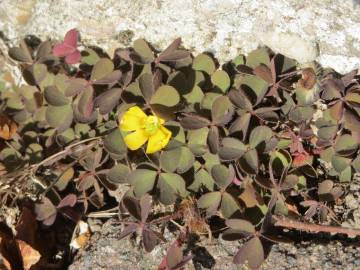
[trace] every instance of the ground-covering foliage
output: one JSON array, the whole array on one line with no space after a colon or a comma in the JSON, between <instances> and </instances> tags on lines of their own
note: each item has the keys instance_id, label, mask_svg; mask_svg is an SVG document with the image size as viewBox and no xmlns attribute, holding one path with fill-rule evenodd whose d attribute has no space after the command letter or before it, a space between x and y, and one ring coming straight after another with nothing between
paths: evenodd
<instances>
[{"instance_id":1,"label":"ground-covering foliage","mask_svg":"<svg viewBox=\"0 0 360 270\"><path fill-rule=\"evenodd\" d=\"M0 198L3 205L21 204L22 212L15 234L4 227L0 228L1 252L9 269L49 269L49 265L61 267L68 262L70 236L60 244L54 238L59 230L69 230L61 235L71 234L76 224L90 213L114 207L119 210L119 220L124 226L119 237L137 237L146 251L151 252L157 244L166 241L163 235L164 227L176 224L177 240L172 244L159 269L180 269L192 259L191 249L184 249L192 235L219 237L231 241L243 240L233 260L237 264L247 263L251 269L257 269L266 258L272 243L286 240L276 223L282 217L322 224L340 223L332 209L334 204L340 204L347 185L360 170L358 147L360 139L360 85L356 70L344 75L312 65L300 68L295 61L265 48L260 48L245 56L241 55L221 66L210 52L194 55L181 46L181 40L177 39L163 51L159 51L142 39L136 40L131 48L118 48L112 57L99 48L79 44L79 33L74 29L68 32L62 42L48 40L43 42L32 36L25 38L19 46L9 50L9 56L19 65L25 83L1 87L0 146L1 177L0 186Z\"/></svg>"}]
</instances>

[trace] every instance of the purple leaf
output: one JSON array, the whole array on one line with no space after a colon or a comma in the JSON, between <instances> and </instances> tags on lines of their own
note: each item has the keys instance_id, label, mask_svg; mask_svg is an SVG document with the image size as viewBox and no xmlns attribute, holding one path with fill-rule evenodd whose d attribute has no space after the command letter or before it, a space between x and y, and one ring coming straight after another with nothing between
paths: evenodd
<instances>
[{"instance_id":1,"label":"purple leaf","mask_svg":"<svg viewBox=\"0 0 360 270\"><path fill-rule=\"evenodd\" d=\"M70 29L66 34L62 43L59 43L54 46L53 51L54 56L61 57L65 57L65 62L69 64L74 64L79 62L81 58L81 54L77 48L78 32L76 29Z\"/></svg>"},{"instance_id":2,"label":"purple leaf","mask_svg":"<svg viewBox=\"0 0 360 270\"><path fill-rule=\"evenodd\" d=\"M147 252L151 252L154 248L160 241L160 239L156 233L152 230L149 229L145 227L143 230L142 235L143 245L145 249Z\"/></svg>"},{"instance_id":3,"label":"purple leaf","mask_svg":"<svg viewBox=\"0 0 360 270\"><path fill-rule=\"evenodd\" d=\"M134 223L127 225L124 229L120 234L119 236L119 240L135 232L136 232L138 225Z\"/></svg>"},{"instance_id":4,"label":"purple leaf","mask_svg":"<svg viewBox=\"0 0 360 270\"><path fill-rule=\"evenodd\" d=\"M238 251L233 260L235 264L243 264L247 261L248 262L248 266L252 269L258 269L261 265L263 262L265 258L264 251L262 244L259 238L257 237L253 237L253 238L244 244Z\"/></svg>"},{"instance_id":5,"label":"purple leaf","mask_svg":"<svg viewBox=\"0 0 360 270\"><path fill-rule=\"evenodd\" d=\"M147 194L146 194L140 199L141 215L141 222L144 223L145 223L148 217L149 213L151 209L152 204L151 203L151 196Z\"/></svg>"},{"instance_id":6,"label":"purple leaf","mask_svg":"<svg viewBox=\"0 0 360 270\"><path fill-rule=\"evenodd\" d=\"M66 206L72 207L76 204L77 200L77 196L74 194L70 194L68 195L61 200L60 202L57 206L58 210L59 208L68 207Z\"/></svg>"},{"instance_id":7,"label":"purple leaf","mask_svg":"<svg viewBox=\"0 0 360 270\"><path fill-rule=\"evenodd\" d=\"M123 199L123 203L125 207L132 216L136 218L136 219L140 221L142 220L141 211L141 207L139 202L140 201L135 198L131 197L126 197Z\"/></svg>"}]
</instances>

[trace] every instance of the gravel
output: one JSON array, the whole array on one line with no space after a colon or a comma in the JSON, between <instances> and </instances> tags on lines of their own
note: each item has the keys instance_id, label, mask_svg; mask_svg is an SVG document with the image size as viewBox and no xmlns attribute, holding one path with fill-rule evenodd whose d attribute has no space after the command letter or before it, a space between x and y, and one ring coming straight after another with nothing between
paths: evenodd
<instances>
[{"instance_id":1,"label":"gravel","mask_svg":"<svg viewBox=\"0 0 360 270\"><path fill-rule=\"evenodd\" d=\"M274 245L266 261L260 269L267 270L280 270L291 269L307 270L360 269L360 252L359 239L351 240L347 239L341 240L324 235L317 236L303 233L303 238L307 239L293 244L282 244ZM145 270L156 269L160 262L168 247L168 243L157 246L151 253L145 253L143 249L138 247L134 241L127 239L118 240L118 236L121 229L119 225L114 225L114 221L110 220L103 225L100 231L94 233L87 248L79 251L69 269L72 270L108 270L112 269L131 270ZM245 266L237 266L232 263L232 256L240 245L235 242L225 242L219 239L214 239L211 243L206 243L206 239L198 246L197 250L202 250L202 258L196 259L202 261L203 265L191 263L186 266L186 270L198 270L203 269L224 270L249 269ZM207 268L203 266L206 262L215 261L211 268ZM171 238L169 233L165 233L166 238Z\"/></svg>"},{"instance_id":2,"label":"gravel","mask_svg":"<svg viewBox=\"0 0 360 270\"><path fill-rule=\"evenodd\" d=\"M332 270L336 269L351 270L360 269L360 238L352 239L341 236L333 236L326 234L310 234L303 232L288 232L287 234L291 239L295 240L295 244L278 244L273 246L267 259L260 269L265 270L283 270L288 269L297 270ZM69 270L109 270L113 269L130 270L148 270L157 268L174 236L166 229L164 235L169 242L158 246L150 253L146 253L135 241L127 239L118 240L121 227L115 220L110 219L103 224L97 220L89 220L93 234L86 248L77 253ZM187 270L211 269L216 270L236 270L249 269L245 266L237 266L232 263L232 258L240 244L235 242L226 242L220 239L213 239L210 244L205 237L198 245L197 250L201 256L196 259L204 263L191 263L186 266ZM342 226L360 228L360 185L357 180L347 186L348 192L345 197L344 203L336 207L335 211L344 221ZM212 268L205 268L206 264Z\"/></svg>"}]
</instances>

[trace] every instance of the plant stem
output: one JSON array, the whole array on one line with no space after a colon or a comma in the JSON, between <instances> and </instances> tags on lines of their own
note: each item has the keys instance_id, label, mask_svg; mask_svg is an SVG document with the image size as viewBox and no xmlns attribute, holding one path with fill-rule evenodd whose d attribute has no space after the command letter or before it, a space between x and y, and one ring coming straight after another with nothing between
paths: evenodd
<instances>
[{"instance_id":1,"label":"plant stem","mask_svg":"<svg viewBox=\"0 0 360 270\"><path fill-rule=\"evenodd\" d=\"M360 236L360 229L347 228L343 227L326 225L321 225L305 222L298 221L293 219L282 216L279 216L273 215L273 219L275 220L275 226L280 227L289 228L303 231L307 231L313 233L323 232L330 233L341 234L345 234L349 237L353 237Z\"/></svg>"},{"instance_id":2,"label":"plant stem","mask_svg":"<svg viewBox=\"0 0 360 270\"><path fill-rule=\"evenodd\" d=\"M55 159L60 156L65 155L69 152L70 149L81 144L91 141L96 140L98 140L103 137L99 136L98 137L88 138L70 145L69 145L63 150L45 159L41 162L32 166L33 170L34 171L35 171L41 166L54 159Z\"/></svg>"}]
</instances>

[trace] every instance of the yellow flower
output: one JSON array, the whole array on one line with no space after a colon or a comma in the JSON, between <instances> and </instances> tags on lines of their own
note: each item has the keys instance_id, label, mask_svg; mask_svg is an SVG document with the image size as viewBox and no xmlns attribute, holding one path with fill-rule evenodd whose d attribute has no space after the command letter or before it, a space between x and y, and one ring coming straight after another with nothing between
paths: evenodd
<instances>
[{"instance_id":1,"label":"yellow flower","mask_svg":"<svg viewBox=\"0 0 360 270\"><path fill-rule=\"evenodd\" d=\"M134 106L129 109L125 113L122 118L120 122L120 130L130 132L135 131L125 136L124 140L129 149L134 150L138 149L148 141L146 153L153 153L159 151L165 147L168 143L172 135L171 131L164 127L163 125L165 121L161 118L155 115L146 115L138 106Z\"/></svg>"}]
</instances>

